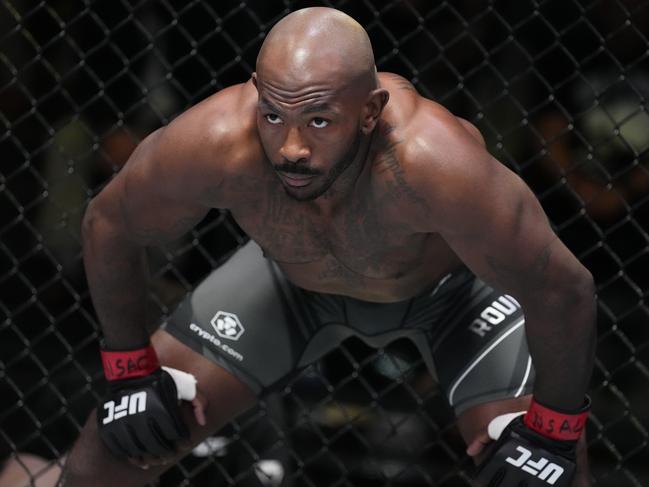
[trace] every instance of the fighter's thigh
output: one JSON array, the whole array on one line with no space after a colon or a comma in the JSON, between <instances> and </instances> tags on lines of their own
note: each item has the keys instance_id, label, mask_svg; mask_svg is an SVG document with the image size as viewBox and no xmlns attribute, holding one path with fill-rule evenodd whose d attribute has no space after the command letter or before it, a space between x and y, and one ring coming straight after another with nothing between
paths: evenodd
<instances>
[{"instance_id":1,"label":"fighter's thigh","mask_svg":"<svg viewBox=\"0 0 649 487\"><path fill-rule=\"evenodd\" d=\"M467 409L458 416L457 422L458 428L467 446L477 439L486 437L487 427L491 420L500 415L512 412L524 411L528 409L531 399L531 395L526 395L521 397L488 402L476 405ZM585 432L577 443L577 473L573 486L586 487L591 486L590 476L588 464L586 436ZM479 463L484 460L484 454L474 457L474 462Z\"/></svg>"},{"instance_id":2,"label":"fighter's thigh","mask_svg":"<svg viewBox=\"0 0 649 487\"><path fill-rule=\"evenodd\" d=\"M193 417L192 409L188 403L183 403L183 413L193 435L206 435L212 433L228 421L255 404L257 399L253 391L240 380L217 364L193 350L163 330L158 330L152 337L152 343L155 348L162 365L192 373L197 378L197 391L206 398L206 417L207 423L205 427L199 427Z\"/></svg>"},{"instance_id":3,"label":"fighter's thigh","mask_svg":"<svg viewBox=\"0 0 649 487\"><path fill-rule=\"evenodd\" d=\"M188 347L166 332L159 330L152 336L152 343L158 354L161 364L194 374L197 379L197 389L206 398L206 426L199 426L194 417L192 407L187 403L183 403L182 408L183 417L190 430L190 439L174 456L169 458L166 465L153 466L147 469L142 469L112 455L101 442L97 430L96 411L92 412L68 458L60 486L89 486L97 487L118 485L122 487L141 486L153 480L190 451L192 447L217 430L240 413L253 406L256 401L256 396L246 385L219 366Z\"/></svg>"}]
</instances>

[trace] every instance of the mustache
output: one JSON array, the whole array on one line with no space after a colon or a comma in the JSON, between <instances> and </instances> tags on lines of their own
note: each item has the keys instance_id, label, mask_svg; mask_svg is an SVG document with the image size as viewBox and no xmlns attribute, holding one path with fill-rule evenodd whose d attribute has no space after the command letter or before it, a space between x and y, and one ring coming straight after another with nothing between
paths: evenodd
<instances>
[{"instance_id":1,"label":"mustache","mask_svg":"<svg viewBox=\"0 0 649 487\"><path fill-rule=\"evenodd\" d=\"M295 163L287 162L282 164L273 166L274 170L278 172L290 173L294 174L307 175L311 175L313 176L320 175L320 172L306 166L302 163Z\"/></svg>"}]
</instances>

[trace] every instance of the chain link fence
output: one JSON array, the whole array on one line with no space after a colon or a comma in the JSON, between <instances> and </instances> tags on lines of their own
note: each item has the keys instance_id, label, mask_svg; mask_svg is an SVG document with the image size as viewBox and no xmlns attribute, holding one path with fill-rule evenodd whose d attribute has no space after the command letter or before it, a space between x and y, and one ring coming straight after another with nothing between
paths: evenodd
<instances>
[{"instance_id":1,"label":"chain link fence","mask_svg":"<svg viewBox=\"0 0 649 487\"><path fill-rule=\"evenodd\" d=\"M0 8L0 282L0 459L16 461L18 452L30 452L53 462L67 452L103 386L98 353L98 330L81 264L79 226L86 204L121 166L142 137L216 90L249 79L262 38L274 22L293 9L315 5L335 6L355 17L367 28L375 49L378 68L407 76L420 92L475 123L484 134L491 152L521 175L538 196L560 237L595 275L599 297L599 346L591 390L594 406L588 428L591 465L596 486L649 486L649 310L646 300L649 289L649 113L649 2L637 0L502 0L496 1L356 0L321 2L278 1L98 0L2 0ZM162 486L280 485L311 486L467 486L471 467L449 408L410 343L396 342L378 351L352 339L254 410L225 427L159 481ZM216 210L175 245L149 250L154 281L149 303L152 327L189 290L246 239L227 213Z\"/></svg>"}]
</instances>

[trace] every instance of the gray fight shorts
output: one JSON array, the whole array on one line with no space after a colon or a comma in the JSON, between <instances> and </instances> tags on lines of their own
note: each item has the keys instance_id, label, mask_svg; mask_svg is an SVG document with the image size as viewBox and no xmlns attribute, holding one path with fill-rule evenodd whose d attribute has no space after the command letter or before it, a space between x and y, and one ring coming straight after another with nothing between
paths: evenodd
<instances>
[{"instance_id":1,"label":"gray fight shorts","mask_svg":"<svg viewBox=\"0 0 649 487\"><path fill-rule=\"evenodd\" d=\"M464 267L432 284L428 292L407 300L393 303L373 303L339 295L311 292L292 285L273 262L264 258L261 248L251 241L239 250L223 265L210 274L179 306L162 326L166 331L191 348L231 372L260 396L282 385L302 369L335 349L348 337L355 336L374 347L383 347L395 339L408 338L415 344L433 377L437 378L449 402L457 414L478 403L531 394L534 373L525 338L523 313L518 302L510 296L496 292Z\"/></svg>"}]
</instances>

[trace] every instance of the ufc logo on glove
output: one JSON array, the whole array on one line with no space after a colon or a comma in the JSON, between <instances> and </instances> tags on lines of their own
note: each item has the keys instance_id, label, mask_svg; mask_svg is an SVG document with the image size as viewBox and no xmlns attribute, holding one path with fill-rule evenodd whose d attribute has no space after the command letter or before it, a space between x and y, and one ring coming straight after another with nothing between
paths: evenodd
<instances>
[{"instance_id":1,"label":"ufc logo on glove","mask_svg":"<svg viewBox=\"0 0 649 487\"><path fill-rule=\"evenodd\" d=\"M516 459L509 457L506 458L506 462L527 472L552 485L560 478L564 471L562 467L554 463L549 462L549 460L543 457L536 461L531 460L532 452L529 450L521 446L517 446L516 450L522 454Z\"/></svg>"},{"instance_id":2,"label":"ufc logo on glove","mask_svg":"<svg viewBox=\"0 0 649 487\"><path fill-rule=\"evenodd\" d=\"M478 468L475 485L482 487L519 487L524 485L528 487L572 487L573 481L576 471L576 446L585 424L590 407L590 398L586 396L582 408L573 412L564 412L551 409L539 403L533 398L527 411L503 414L493 419L488 426L488 436L496 442L491 446L487 457Z\"/></svg>"},{"instance_id":3,"label":"ufc logo on glove","mask_svg":"<svg viewBox=\"0 0 649 487\"><path fill-rule=\"evenodd\" d=\"M183 422L180 411L181 401L192 401L196 396L196 379L193 375L176 369L160 366L156 352L152 345L137 349L122 351L102 350L102 360L108 385L103 404L106 415L102 418L97 413L97 421L100 436L106 447L117 457L136 457L144 455L164 456L176 453L178 441L189 438L188 426ZM119 363L136 365L135 367L119 368Z\"/></svg>"},{"instance_id":4,"label":"ufc logo on glove","mask_svg":"<svg viewBox=\"0 0 649 487\"><path fill-rule=\"evenodd\" d=\"M144 412L146 409L146 399L147 395L146 391L141 391L136 393L124 396L122 396L119 405L115 406L115 401L108 401L103 405L104 409L108 410L106 417L103 418L102 423L105 425L128 415L132 415Z\"/></svg>"}]
</instances>

